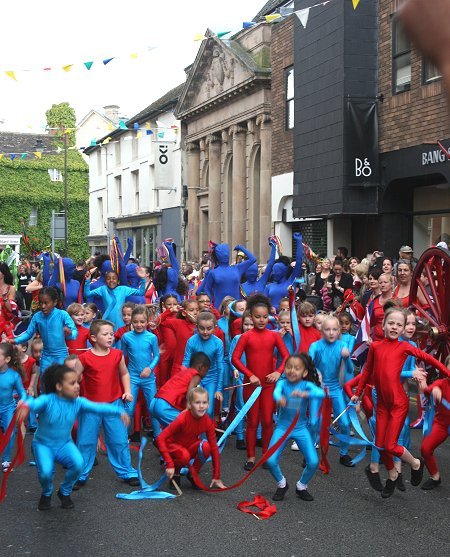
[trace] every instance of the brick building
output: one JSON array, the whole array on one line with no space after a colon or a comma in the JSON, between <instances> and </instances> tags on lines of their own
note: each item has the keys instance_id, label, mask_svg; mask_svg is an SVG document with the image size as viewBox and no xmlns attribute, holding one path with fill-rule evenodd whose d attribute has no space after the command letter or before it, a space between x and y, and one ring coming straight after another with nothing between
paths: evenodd
<instances>
[{"instance_id":1,"label":"brick building","mask_svg":"<svg viewBox=\"0 0 450 557\"><path fill-rule=\"evenodd\" d=\"M411 45L395 17L401 0L380 0L371 2L361 2L355 11L351 2L333 2L311 10L306 29L295 19L295 120L294 143L294 194L293 211L295 217L316 217L326 224L327 252L332 255L339 245L346 245L352 253L362 255L377 248L394 257L402 244L413 244L417 254L450 235L450 163L437 144L438 139L448 150L450 146L450 123L441 81L436 71ZM310 1L296 0L295 10L309 7Z\"/></svg>"}]
</instances>

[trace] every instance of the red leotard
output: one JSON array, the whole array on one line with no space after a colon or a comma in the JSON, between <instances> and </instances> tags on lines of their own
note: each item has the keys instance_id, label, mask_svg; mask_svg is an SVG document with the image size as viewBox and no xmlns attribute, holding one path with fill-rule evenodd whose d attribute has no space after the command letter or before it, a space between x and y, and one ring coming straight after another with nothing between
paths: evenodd
<instances>
[{"instance_id":1,"label":"red leotard","mask_svg":"<svg viewBox=\"0 0 450 557\"><path fill-rule=\"evenodd\" d=\"M123 335L131 330L131 326L129 325L124 325L116 330L114 334L114 341L117 342L122 339Z\"/></svg>"},{"instance_id":2,"label":"red leotard","mask_svg":"<svg viewBox=\"0 0 450 557\"><path fill-rule=\"evenodd\" d=\"M189 410L185 410L167 427L160 433L155 442L168 468L174 468L178 472L182 467L187 465L191 458L195 458L194 467L198 471L202 464L201 460L197 457L199 448L201 441L199 438L201 434L205 434L209 443L203 442L202 448L205 458L212 454L213 468L213 479L220 479L220 456L216 439L215 426L210 417L206 414L200 418L195 418Z\"/></svg>"},{"instance_id":3,"label":"red leotard","mask_svg":"<svg viewBox=\"0 0 450 557\"><path fill-rule=\"evenodd\" d=\"M122 391L119 379L119 365L123 356L122 351L117 349L111 348L109 354L102 356L95 355L91 349L79 355L79 359L84 368L81 386L83 395L88 399L95 402L106 402L110 403L122 397Z\"/></svg>"},{"instance_id":4,"label":"red leotard","mask_svg":"<svg viewBox=\"0 0 450 557\"><path fill-rule=\"evenodd\" d=\"M450 411L442 402L437 406L435 416L430 434L424 438L421 447L421 452L428 470L431 475L437 475L438 469L434 454L435 449L447 439L450 425ZM441 379L433 383L426 388L424 392L427 396L430 396L434 387L439 387L442 392L442 399L450 403L450 379Z\"/></svg>"},{"instance_id":5,"label":"red leotard","mask_svg":"<svg viewBox=\"0 0 450 557\"><path fill-rule=\"evenodd\" d=\"M384 317L384 308L379 302L380 297L379 296L374 299L373 304L373 310L370 323L371 328L373 331L373 340L379 341L384 339L384 332L382 324Z\"/></svg>"},{"instance_id":6,"label":"red leotard","mask_svg":"<svg viewBox=\"0 0 450 557\"><path fill-rule=\"evenodd\" d=\"M320 331L315 328L314 326L306 327L299 322L300 336L300 346L298 352L304 352L308 353L311 344L317 341L322 339L322 335Z\"/></svg>"},{"instance_id":7,"label":"red leotard","mask_svg":"<svg viewBox=\"0 0 450 557\"><path fill-rule=\"evenodd\" d=\"M168 320L170 321L176 318L176 314L171 312L166 311L163 315L165 316L165 320L162 319L158 327L159 336L160 358L158 366L158 383L161 387L170 377L170 373L173 366L173 356L176 346L176 340L174 331L167 326Z\"/></svg>"},{"instance_id":8,"label":"red leotard","mask_svg":"<svg viewBox=\"0 0 450 557\"><path fill-rule=\"evenodd\" d=\"M232 359L233 366L248 377L255 375L260 379L262 390L261 394L250 409L247 415L246 441L248 458L255 457L256 433L259 421L261 420L263 452L267 450L273 431L273 412L274 404L273 397L274 383L266 383L266 376L273 372L275 347L283 358L277 371L281 374L289 354L283 341L278 332L255 328L242 334L235 348ZM244 399L246 402L256 388L252 385L246 385L243 389ZM241 362L241 356L245 351L247 367Z\"/></svg>"},{"instance_id":9,"label":"red leotard","mask_svg":"<svg viewBox=\"0 0 450 557\"><path fill-rule=\"evenodd\" d=\"M199 374L197 370L190 368L185 368L183 367L180 372L171 377L158 391L154 397L163 399L176 409L180 410L184 410L186 406L186 396L187 390L192 378Z\"/></svg>"},{"instance_id":10,"label":"red leotard","mask_svg":"<svg viewBox=\"0 0 450 557\"><path fill-rule=\"evenodd\" d=\"M36 360L32 357L27 355L27 359L23 362L22 361L22 366L25 372L26 378L22 378L23 385L25 390L27 390L30 385L31 378L33 367L36 362Z\"/></svg>"},{"instance_id":11,"label":"red leotard","mask_svg":"<svg viewBox=\"0 0 450 557\"><path fill-rule=\"evenodd\" d=\"M161 315L161 323L173 332L176 340L176 343L173 349L173 365L170 374L171 376L180 371L185 351L187 341L195 332L196 324L184 319L171 319L169 316L171 312L167 311Z\"/></svg>"},{"instance_id":12,"label":"red leotard","mask_svg":"<svg viewBox=\"0 0 450 557\"><path fill-rule=\"evenodd\" d=\"M410 304L409 301L409 294L406 296L402 298L400 298L399 299L398 294L400 286L401 285L397 285L393 293L392 298L400 300L402 303L403 307L408 308Z\"/></svg>"},{"instance_id":13,"label":"red leotard","mask_svg":"<svg viewBox=\"0 0 450 557\"><path fill-rule=\"evenodd\" d=\"M234 320L231 325L231 338L233 338L238 335L241 334L242 324L242 318L238 318Z\"/></svg>"},{"instance_id":14,"label":"red leotard","mask_svg":"<svg viewBox=\"0 0 450 557\"><path fill-rule=\"evenodd\" d=\"M66 345L70 354L75 354L79 356L87 347L87 343L89 339L90 335L90 330L81 325L75 325L78 332L78 337L74 340L66 340Z\"/></svg>"},{"instance_id":15,"label":"red leotard","mask_svg":"<svg viewBox=\"0 0 450 557\"><path fill-rule=\"evenodd\" d=\"M373 385L366 384L363 393L361 400L361 404L363 408L365 414L368 420L372 416L373 412L373 406L372 393ZM357 375L345 383L344 382L343 388L345 393L350 400L354 394L353 390L357 387L360 379L360 375Z\"/></svg>"},{"instance_id":16,"label":"red leotard","mask_svg":"<svg viewBox=\"0 0 450 557\"><path fill-rule=\"evenodd\" d=\"M436 368L448 377L449 371L443 364L424 352L403 341L385 339L381 341L374 341L370 347L365 368L361 374L356 394L360 396L369 378L373 376L373 383L377 391L376 428L375 442L377 446L384 449L381 453L381 457L388 470L394 467L392 455L401 458L406 448L397 444L402 427L408 411L409 401L401 382L400 375L405 361L408 355L412 355L418 359L422 360Z\"/></svg>"}]
</instances>

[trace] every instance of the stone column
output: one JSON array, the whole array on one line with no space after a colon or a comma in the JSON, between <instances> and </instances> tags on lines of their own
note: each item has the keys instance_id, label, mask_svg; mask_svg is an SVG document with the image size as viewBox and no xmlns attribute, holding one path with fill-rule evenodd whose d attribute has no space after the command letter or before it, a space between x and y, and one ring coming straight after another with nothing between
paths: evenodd
<instances>
[{"instance_id":1,"label":"stone column","mask_svg":"<svg viewBox=\"0 0 450 557\"><path fill-rule=\"evenodd\" d=\"M206 137L206 142L208 146L209 154L209 173L208 196L209 240L220 244L221 238L221 136L212 134Z\"/></svg>"},{"instance_id":2,"label":"stone column","mask_svg":"<svg viewBox=\"0 0 450 557\"><path fill-rule=\"evenodd\" d=\"M260 126L261 157L260 176L260 227L259 258L263 257L267 252L267 238L272 234L271 207L271 184L272 170L271 166L272 143L271 120L271 116L267 114L262 114L257 117L256 124Z\"/></svg>"},{"instance_id":3,"label":"stone column","mask_svg":"<svg viewBox=\"0 0 450 557\"><path fill-rule=\"evenodd\" d=\"M230 135L233 139L232 146L233 159L232 160L233 169L232 192L232 200L231 207L232 215L231 219L232 223L231 234L231 250L238 244L246 244L246 222L247 218L246 195L247 180L246 165L246 128L235 125L230 128Z\"/></svg>"},{"instance_id":4,"label":"stone column","mask_svg":"<svg viewBox=\"0 0 450 557\"><path fill-rule=\"evenodd\" d=\"M199 260L200 255L199 250L199 204L197 196L200 186L200 152L198 143L189 142L186 146L188 170L188 240L186 248L189 260Z\"/></svg>"}]
</instances>

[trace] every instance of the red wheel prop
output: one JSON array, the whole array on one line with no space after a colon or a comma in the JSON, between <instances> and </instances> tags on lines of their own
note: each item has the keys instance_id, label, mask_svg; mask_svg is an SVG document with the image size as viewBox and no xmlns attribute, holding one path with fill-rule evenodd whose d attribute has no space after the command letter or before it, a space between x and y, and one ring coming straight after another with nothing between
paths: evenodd
<instances>
[{"instance_id":1,"label":"red wheel prop","mask_svg":"<svg viewBox=\"0 0 450 557\"><path fill-rule=\"evenodd\" d=\"M411 305L415 308L418 317L424 322L426 334L421 337L421 348L432 354L436 358L443 362L450 353L450 251L440 248L433 247L424 252L414 270L409 297ZM419 303L418 298L419 291L427 301L425 305Z\"/></svg>"}]
</instances>

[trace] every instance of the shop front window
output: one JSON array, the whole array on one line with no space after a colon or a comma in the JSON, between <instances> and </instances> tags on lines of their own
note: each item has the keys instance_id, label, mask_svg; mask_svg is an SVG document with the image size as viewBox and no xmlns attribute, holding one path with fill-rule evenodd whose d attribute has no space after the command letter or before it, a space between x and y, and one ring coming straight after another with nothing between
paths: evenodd
<instances>
[{"instance_id":1,"label":"shop front window","mask_svg":"<svg viewBox=\"0 0 450 557\"><path fill-rule=\"evenodd\" d=\"M425 250L443 241L448 245L450 241L450 186L447 184L432 186L420 188L416 188L414 194L413 239L414 241L414 252L417 257Z\"/></svg>"}]
</instances>

